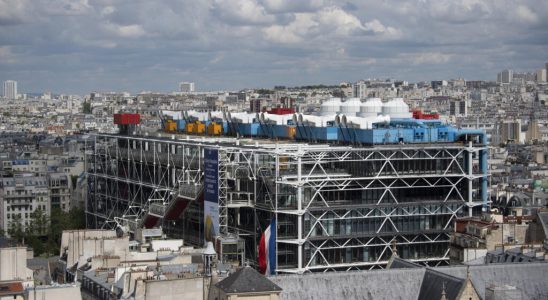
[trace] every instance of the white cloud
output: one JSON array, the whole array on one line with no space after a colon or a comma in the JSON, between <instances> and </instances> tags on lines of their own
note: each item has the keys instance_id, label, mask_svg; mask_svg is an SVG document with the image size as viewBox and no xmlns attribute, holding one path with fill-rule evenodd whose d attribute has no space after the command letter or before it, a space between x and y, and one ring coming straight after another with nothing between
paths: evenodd
<instances>
[{"instance_id":1,"label":"white cloud","mask_svg":"<svg viewBox=\"0 0 548 300\"><path fill-rule=\"evenodd\" d=\"M244 25L253 24L257 25L262 24L271 24L275 22L276 18L272 15L267 13L264 7L255 0L215 0L213 10L224 20L229 23L237 25Z\"/></svg>"},{"instance_id":2,"label":"white cloud","mask_svg":"<svg viewBox=\"0 0 548 300\"><path fill-rule=\"evenodd\" d=\"M324 39L339 38L343 38L356 35L379 34L395 35L400 32L392 27L385 27L379 20L375 19L364 24L354 15L345 11L338 7L330 6L316 12L310 13L299 13L295 14L295 19L290 23L286 25L273 25L264 29L265 37L269 40L282 43L291 43L310 42L310 40L319 37Z\"/></svg>"},{"instance_id":3,"label":"white cloud","mask_svg":"<svg viewBox=\"0 0 548 300\"><path fill-rule=\"evenodd\" d=\"M451 59L452 55L439 52L423 52L419 53L406 53L399 55L399 59L396 59L402 62L409 63L414 65L429 64L442 64L446 63Z\"/></svg>"},{"instance_id":4,"label":"white cloud","mask_svg":"<svg viewBox=\"0 0 548 300\"><path fill-rule=\"evenodd\" d=\"M146 33L142 26L137 24L127 25L121 25L110 23L106 25L106 29L112 33L120 37L127 38L135 38L140 37L146 34Z\"/></svg>"},{"instance_id":5,"label":"white cloud","mask_svg":"<svg viewBox=\"0 0 548 300\"><path fill-rule=\"evenodd\" d=\"M430 13L430 17L440 21L454 23L461 23L476 22L489 15L490 11L487 1L481 0L431 0L429 1L424 1L422 7Z\"/></svg>"},{"instance_id":6,"label":"white cloud","mask_svg":"<svg viewBox=\"0 0 548 300\"><path fill-rule=\"evenodd\" d=\"M95 40L89 39L84 39L80 37L73 37L74 43L87 47L97 48L104 49L113 49L117 47L118 47L118 43L115 41L108 39L99 39Z\"/></svg>"},{"instance_id":7,"label":"white cloud","mask_svg":"<svg viewBox=\"0 0 548 300\"><path fill-rule=\"evenodd\" d=\"M357 17L351 14L346 12L338 7L327 7L318 12L319 13L314 14L313 19L317 21L321 25L323 29L332 30L336 31L339 35L347 35L360 30L365 30L365 28Z\"/></svg>"},{"instance_id":8,"label":"white cloud","mask_svg":"<svg viewBox=\"0 0 548 300\"><path fill-rule=\"evenodd\" d=\"M27 13L26 11L26 7L28 4L26 0L0 0L0 25L18 24L24 21L24 18Z\"/></svg>"},{"instance_id":9,"label":"white cloud","mask_svg":"<svg viewBox=\"0 0 548 300\"><path fill-rule=\"evenodd\" d=\"M286 44L295 44L301 42L302 38L295 33L293 27L291 30L289 26L284 26L274 25L263 29L266 39L275 42Z\"/></svg>"},{"instance_id":10,"label":"white cloud","mask_svg":"<svg viewBox=\"0 0 548 300\"><path fill-rule=\"evenodd\" d=\"M133 24L134 25L118 26L117 30L119 35L123 37L139 37L145 34L145 32L141 25Z\"/></svg>"},{"instance_id":11,"label":"white cloud","mask_svg":"<svg viewBox=\"0 0 548 300\"><path fill-rule=\"evenodd\" d=\"M397 37L401 36L401 31L393 27L388 26L384 26L379 20L375 19L371 21L364 24L364 28L366 31L370 31L376 34L383 34L387 37L397 38Z\"/></svg>"},{"instance_id":12,"label":"white cloud","mask_svg":"<svg viewBox=\"0 0 548 300\"><path fill-rule=\"evenodd\" d=\"M210 64L217 64L223 60L225 55L224 54L223 52L222 52L218 54L209 61Z\"/></svg>"},{"instance_id":13,"label":"white cloud","mask_svg":"<svg viewBox=\"0 0 548 300\"><path fill-rule=\"evenodd\" d=\"M13 64L17 62L16 58L13 52L12 51L10 46L0 46L0 64L2 63L9 64Z\"/></svg>"},{"instance_id":14,"label":"white cloud","mask_svg":"<svg viewBox=\"0 0 548 300\"><path fill-rule=\"evenodd\" d=\"M89 5L88 0L49 0L44 2L44 8L47 13L53 15L68 15L66 16L75 15L83 15L91 12L94 9Z\"/></svg>"},{"instance_id":15,"label":"white cloud","mask_svg":"<svg viewBox=\"0 0 548 300\"><path fill-rule=\"evenodd\" d=\"M324 0L266 0L262 0L261 2L267 11L275 13L285 13L308 12L315 11L319 9L326 4Z\"/></svg>"},{"instance_id":16,"label":"white cloud","mask_svg":"<svg viewBox=\"0 0 548 300\"><path fill-rule=\"evenodd\" d=\"M110 15L116 11L116 8L113 6L108 6L104 7L101 11L101 16L105 17L106 16Z\"/></svg>"},{"instance_id":17,"label":"white cloud","mask_svg":"<svg viewBox=\"0 0 548 300\"><path fill-rule=\"evenodd\" d=\"M528 7L523 5L519 5L516 10L516 15L518 18L518 20L524 23L529 23L534 24L538 22L538 16Z\"/></svg>"}]
</instances>

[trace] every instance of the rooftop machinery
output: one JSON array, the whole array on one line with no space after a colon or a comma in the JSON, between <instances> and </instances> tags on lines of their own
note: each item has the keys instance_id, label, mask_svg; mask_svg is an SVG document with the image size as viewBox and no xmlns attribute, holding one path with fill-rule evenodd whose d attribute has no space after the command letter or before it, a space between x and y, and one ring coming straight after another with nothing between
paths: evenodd
<instances>
[{"instance_id":1,"label":"rooftop machinery","mask_svg":"<svg viewBox=\"0 0 548 300\"><path fill-rule=\"evenodd\" d=\"M364 145L404 143L418 143L453 142L466 140L471 136L475 136L480 139L485 139L485 133L479 130L460 130L430 115L424 119L413 118L406 103L400 98L396 98L384 103L378 98L372 98L363 103L357 98L351 98L344 102L337 98L333 98L324 102L321 106L319 115L309 115L297 113L287 114L258 113L202 112L191 111L183 112L162 112L166 116L171 116L164 127L166 132L176 132L199 135L228 136L294 140L310 142L321 142ZM423 115L415 113L416 118ZM173 116L182 118L175 120Z\"/></svg>"}]
</instances>

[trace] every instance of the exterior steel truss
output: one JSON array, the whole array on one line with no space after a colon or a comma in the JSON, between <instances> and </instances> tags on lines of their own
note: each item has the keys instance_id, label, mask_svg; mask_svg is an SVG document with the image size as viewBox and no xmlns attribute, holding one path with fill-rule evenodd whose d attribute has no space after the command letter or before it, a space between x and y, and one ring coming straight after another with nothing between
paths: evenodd
<instances>
[{"instance_id":1,"label":"exterior steel truss","mask_svg":"<svg viewBox=\"0 0 548 300\"><path fill-rule=\"evenodd\" d=\"M477 144L417 144L365 147L293 143L289 144L226 138L187 138L178 139L159 137L96 135L93 139L94 150L87 158L89 184L87 208L87 221L89 227L112 227L136 221L134 226L147 226L147 216L164 220L179 198L190 199L195 210L204 181L203 148L214 148L219 150L219 227L221 236L236 236L245 241L247 260L253 265L257 260L257 245L261 234L273 218L277 218L277 273L295 273L380 268L385 266L395 245L403 258L430 265L448 264L449 237L455 218L465 214L471 215L487 207L485 156L486 146ZM201 230L189 231L185 227L186 241L200 241ZM204 216L182 213L179 218L192 218L198 224Z\"/></svg>"}]
</instances>

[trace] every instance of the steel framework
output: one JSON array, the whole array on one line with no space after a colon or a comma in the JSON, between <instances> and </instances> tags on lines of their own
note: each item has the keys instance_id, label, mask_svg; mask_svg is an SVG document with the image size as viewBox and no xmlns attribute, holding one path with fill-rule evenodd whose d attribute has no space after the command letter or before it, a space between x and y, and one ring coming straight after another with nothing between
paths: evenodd
<instances>
[{"instance_id":1,"label":"steel framework","mask_svg":"<svg viewBox=\"0 0 548 300\"><path fill-rule=\"evenodd\" d=\"M88 182L87 223L89 227L112 228L121 227L133 232L138 227L164 226L173 235L184 237L186 243L201 245L203 230L203 153L205 148L216 148L219 153L219 235L239 238L245 241L246 259L253 265L257 260L257 244L261 234L274 217L277 221L277 273L294 273L382 268L386 265L395 244L401 257L429 265L449 264L449 240L455 218L461 215L478 213L488 205L486 191L487 171L484 167L487 148L478 143L407 144L361 147L320 144L285 143L230 138L98 135L91 139L92 150L87 157Z\"/></svg>"}]
</instances>

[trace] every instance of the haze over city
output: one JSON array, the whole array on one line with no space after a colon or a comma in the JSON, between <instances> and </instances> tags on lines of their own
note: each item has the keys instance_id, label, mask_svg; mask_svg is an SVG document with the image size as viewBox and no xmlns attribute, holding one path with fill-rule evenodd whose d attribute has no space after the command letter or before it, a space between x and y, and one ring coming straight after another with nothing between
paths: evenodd
<instances>
[{"instance_id":1,"label":"haze over city","mask_svg":"<svg viewBox=\"0 0 548 300\"><path fill-rule=\"evenodd\" d=\"M275 85L336 84L342 81L353 81L370 78L391 78L407 80L412 82L445 78L465 78L471 80L494 80L493 75L505 68L520 70L534 69L547 57L548 41L548 3L542 0L510 1L489 0L441 1L340 1L318 0L294 1L272 0L158 1L66 1L1 0L0 5L0 81L11 79L18 81L21 90L28 92L53 91L59 93L84 94L93 90L111 90L137 92L144 90L170 92L182 77L199 83L200 90L234 90L251 87L271 87Z\"/></svg>"}]
</instances>

